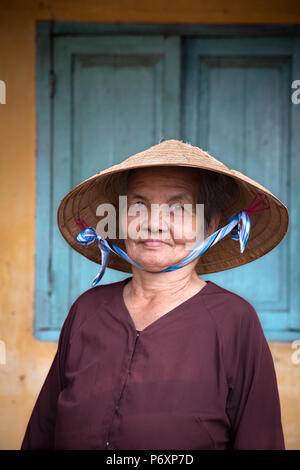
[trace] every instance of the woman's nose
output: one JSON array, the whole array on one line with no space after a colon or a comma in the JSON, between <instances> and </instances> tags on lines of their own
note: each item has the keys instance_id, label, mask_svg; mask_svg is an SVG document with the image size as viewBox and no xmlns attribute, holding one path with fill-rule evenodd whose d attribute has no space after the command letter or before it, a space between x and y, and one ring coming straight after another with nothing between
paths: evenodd
<instances>
[{"instance_id":1,"label":"woman's nose","mask_svg":"<svg viewBox=\"0 0 300 470\"><path fill-rule=\"evenodd\" d=\"M148 229L148 231L152 232L156 232L160 231L164 232L169 230L170 222L170 217L167 210L164 208L158 208L154 206L150 208L150 211L148 211L148 217L146 217L143 221L142 225L142 229Z\"/></svg>"}]
</instances>

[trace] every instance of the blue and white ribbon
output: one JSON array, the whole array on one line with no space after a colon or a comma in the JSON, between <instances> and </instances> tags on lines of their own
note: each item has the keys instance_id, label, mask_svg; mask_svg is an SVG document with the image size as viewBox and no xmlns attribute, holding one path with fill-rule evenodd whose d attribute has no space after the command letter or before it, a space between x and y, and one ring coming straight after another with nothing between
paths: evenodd
<instances>
[{"instance_id":1,"label":"blue and white ribbon","mask_svg":"<svg viewBox=\"0 0 300 470\"><path fill-rule=\"evenodd\" d=\"M242 210L233 215L229 220L228 224L215 232L204 240L192 250L190 254L180 261L157 273L177 270L185 266L194 260L206 251L209 247L214 245L229 233L232 239L239 241L240 245L240 252L243 253L244 251L249 237L251 224L249 216L246 210ZM97 234L95 229L91 227L87 227L79 233L76 238L78 242L84 246L87 246L91 244L96 240L101 254L101 261L100 270L92 282L92 287L99 283L105 272L109 260L110 252L114 253L121 257L133 265L144 270L144 268L140 266L131 259L126 252Z\"/></svg>"}]
</instances>

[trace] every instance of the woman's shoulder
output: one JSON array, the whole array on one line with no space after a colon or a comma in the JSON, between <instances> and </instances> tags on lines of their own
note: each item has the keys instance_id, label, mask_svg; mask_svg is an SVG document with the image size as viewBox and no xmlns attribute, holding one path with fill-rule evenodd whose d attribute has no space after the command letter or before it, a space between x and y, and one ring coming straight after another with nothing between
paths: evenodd
<instances>
[{"instance_id":1,"label":"woman's shoulder","mask_svg":"<svg viewBox=\"0 0 300 470\"><path fill-rule=\"evenodd\" d=\"M112 283L108 283L95 286L88 289L79 295L75 301L78 304L82 305L86 303L94 302L96 301L97 303L102 300L106 300L107 298L111 298L110 296L115 294L118 290L119 291L124 283L124 279L120 281L117 281Z\"/></svg>"},{"instance_id":2,"label":"woman's shoulder","mask_svg":"<svg viewBox=\"0 0 300 470\"><path fill-rule=\"evenodd\" d=\"M109 302L111 304L116 297L116 294L119 293L124 281L118 281L111 283L103 284L89 288L78 296L73 302L70 308L66 321L72 321L75 328L83 324L87 319L91 319L94 315L99 313L104 306Z\"/></svg>"},{"instance_id":3,"label":"woman's shoulder","mask_svg":"<svg viewBox=\"0 0 300 470\"><path fill-rule=\"evenodd\" d=\"M76 300L77 303L77 301L81 303L84 302L91 300L97 299L97 300L101 297L103 298L104 296L109 295L121 289L124 283L124 280L121 281L118 281L105 284L101 284L97 286L88 289L78 296Z\"/></svg>"},{"instance_id":4,"label":"woman's shoulder","mask_svg":"<svg viewBox=\"0 0 300 470\"><path fill-rule=\"evenodd\" d=\"M224 360L229 371L231 366L237 359L244 360L250 355L255 358L262 350L267 351L267 343L258 314L251 302L235 292L227 289L217 284L213 283L214 284L211 289L209 295L203 296L203 302L214 326L218 338L222 347Z\"/></svg>"},{"instance_id":5,"label":"woman's shoulder","mask_svg":"<svg viewBox=\"0 0 300 470\"><path fill-rule=\"evenodd\" d=\"M206 293L208 294L202 297L205 306L215 324L218 328L232 330L241 329L247 329L250 325L256 328L261 329L260 321L257 313L251 302L233 290L226 289L220 285L210 281L211 289Z\"/></svg>"}]
</instances>

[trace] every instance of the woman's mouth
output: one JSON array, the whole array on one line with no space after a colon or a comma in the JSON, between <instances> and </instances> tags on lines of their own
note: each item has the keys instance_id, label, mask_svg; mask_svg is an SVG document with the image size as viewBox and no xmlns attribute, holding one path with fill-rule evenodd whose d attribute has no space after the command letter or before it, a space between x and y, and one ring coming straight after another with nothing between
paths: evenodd
<instances>
[{"instance_id":1,"label":"woman's mouth","mask_svg":"<svg viewBox=\"0 0 300 470\"><path fill-rule=\"evenodd\" d=\"M166 243L160 240L156 239L148 239L143 242L144 246L149 247L160 247L164 245L166 245Z\"/></svg>"}]
</instances>

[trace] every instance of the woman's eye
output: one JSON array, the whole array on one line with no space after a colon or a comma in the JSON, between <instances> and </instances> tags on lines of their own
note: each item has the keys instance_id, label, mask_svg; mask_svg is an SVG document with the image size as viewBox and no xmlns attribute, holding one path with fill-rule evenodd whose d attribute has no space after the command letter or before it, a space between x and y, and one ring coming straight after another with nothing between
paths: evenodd
<instances>
[{"instance_id":1,"label":"woman's eye","mask_svg":"<svg viewBox=\"0 0 300 470\"><path fill-rule=\"evenodd\" d=\"M170 208L171 211L177 210L176 211L184 209L183 208L183 206L179 203L175 203L177 204L173 204Z\"/></svg>"},{"instance_id":2,"label":"woman's eye","mask_svg":"<svg viewBox=\"0 0 300 470\"><path fill-rule=\"evenodd\" d=\"M138 202L134 202L129 205L129 207L135 206L141 204L145 204L141 201L136 201Z\"/></svg>"},{"instance_id":3,"label":"woman's eye","mask_svg":"<svg viewBox=\"0 0 300 470\"><path fill-rule=\"evenodd\" d=\"M128 208L128 211L132 212L133 211L142 210L140 209L145 209L146 207L144 203L145 202L140 201L136 201L138 202L131 203Z\"/></svg>"}]
</instances>

